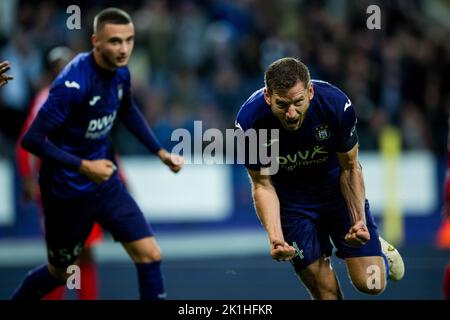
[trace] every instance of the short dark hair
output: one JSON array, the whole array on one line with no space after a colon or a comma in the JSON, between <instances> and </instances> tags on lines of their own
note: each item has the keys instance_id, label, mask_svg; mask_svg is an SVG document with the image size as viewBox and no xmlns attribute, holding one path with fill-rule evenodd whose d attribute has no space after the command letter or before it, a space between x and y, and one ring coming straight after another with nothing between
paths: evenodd
<instances>
[{"instance_id":1,"label":"short dark hair","mask_svg":"<svg viewBox=\"0 0 450 320\"><path fill-rule=\"evenodd\" d=\"M306 89L310 82L310 73L308 67L298 59L291 57L286 57L277 60L270 64L265 73L265 85L270 95L274 92L282 93L291 88L300 80L304 85Z\"/></svg>"},{"instance_id":2,"label":"short dark hair","mask_svg":"<svg viewBox=\"0 0 450 320\"><path fill-rule=\"evenodd\" d=\"M111 7L103 10L96 15L94 19L93 26L93 32L95 33L103 28L104 25L108 23L115 24L128 24L133 22L129 14L123 10L118 8Z\"/></svg>"}]
</instances>

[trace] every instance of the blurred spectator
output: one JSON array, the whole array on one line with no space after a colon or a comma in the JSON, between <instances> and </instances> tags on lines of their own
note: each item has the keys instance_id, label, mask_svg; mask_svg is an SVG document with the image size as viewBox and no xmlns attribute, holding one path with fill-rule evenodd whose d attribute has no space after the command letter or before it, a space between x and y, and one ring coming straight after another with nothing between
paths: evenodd
<instances>
[{"instance_id":1,"label":"blurred spectator","mask_svg":"<svg viewBox=\"0 0 450 320\"><path fill-rule=\"evenodd\" d=\"M273 60L286 55L297 56L309 66L313 77L334 83L348 94L355 106L359 119L359 132L361 149L378 149L378 136L386 124L397 125L403 133L404 149L428 149L438 154L445 154L447 125L448 84L450 80L450 46L448 42L448 25L432 12L428 4L435 1L348 1L256 0L183 1L161 0L123 1L114 4L130 11L135 21L136 32L135 53L130 66L133 70L135 89L134 94L143 112L164 141L170 142L171 130L181 126L191 130L193 120L205 120L205 127L232 128L235 113L249 93L263 85L263 70ZM37 3L23 0L0 6L16 17L1 23L1 30L15 29L14 33L2 33L6 38L0 45L0 57L11 62L16 67L11 71L16 80L2 90L0 104L1 140L15 138L15 128L19 128L31 96L40 84L42 72L41 55L51 46L65 44L76 50L86 50L89 46L86 40L90 34L93 14L98 8L107 6L107 0L81 1L82 30L68 30L65 25L67 3L52 1ZM381 9L382 30L368 30L366 26L367 6L377 4ZM140 154L139 144L130 143L129 138L120 127L115 132L120 152ZM450 6L441 3L440 8L450 14Z\"/></svg>"}]
</instances>

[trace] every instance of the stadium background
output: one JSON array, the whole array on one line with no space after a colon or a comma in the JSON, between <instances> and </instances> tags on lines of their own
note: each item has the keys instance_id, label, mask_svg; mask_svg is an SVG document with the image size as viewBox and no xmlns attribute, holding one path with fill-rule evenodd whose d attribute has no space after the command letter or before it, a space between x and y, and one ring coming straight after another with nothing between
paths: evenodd
<instances>
[{"instance_id":1,"label":"stadium background","mask_svg":"<svg viewBox=\"0 0 450 320\"><path fill-rule=\"evenodd\" d=\"M14 153L14 145L32 98L44 81L45 55L53 46L66 45L78 52L90 50L91 23L95 14L104 7L119 6L133 15L136 31L136 44L130 64L136 100L161 141L169 150L174 144L170 135L175 128L185 128L193 132L193 120L202 120L203 128L233 128L235 114L248 95L263 85L263 71L270 62L282 56L298 56L310 67L312 76L336 84L350 96L358 114L361 157L366 182L367 194L381 231L398 244L406 263L406 277L401 283L391 283L385 293L374 299L440 299L442 274L450 252L436 249L435 236L442 218L443 186L446 168L450 70L450 2L443 0L421 1L332 1L270 0L168 1L29 1L8 0L0 2L0 59L12 62L11 74L16 78L0 90L0 299L6 299L30 267L45 261L45 254L36 205L23 202ZM115 145L122 157L131 188L155 229L166 258L164 269L169 295L173 299L303 299L308 297L287 263L276 263L270 259L266 237L253 210L248 179L242 166L187 166L179 176L173 177L148 156L147 151L119 124L113 131ZM137 299L137 282L134 269L121 247L108 238L97 250L101 288L100 297L104 299ZM334 259L345 297L357 299L374 298L360 295L350 286L343 261ZM68 30L66 7L76 3L81 9L81 30ZM381 9L381 30L368 30L366 7L376 3ZM384 152L401 137L401 154ZM394 175L388 174L390 164L394 169Z\"/></svg>"}]
</instances>

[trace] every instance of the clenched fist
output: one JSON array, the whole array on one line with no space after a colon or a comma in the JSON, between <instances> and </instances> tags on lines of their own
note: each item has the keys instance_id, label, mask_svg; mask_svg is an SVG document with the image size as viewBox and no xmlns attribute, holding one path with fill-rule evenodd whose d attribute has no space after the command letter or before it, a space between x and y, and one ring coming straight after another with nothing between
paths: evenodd
<instances>
[{"instance_id":1,"label":"clenched fist","mask_svg":"<svg viewBox=\"0 0 450 320\"><path fill-rule=\"evenodd\" d=\"M158 152L159 159L160 158L161 159L163 163L169 167L174 173L176 173L181 170L182 167L184 163L184 158L178 155L169 153L169 152L163 149Z\"/></svg>"},{"instance_id":2,"label":"clenched fist","mask_svg":"<svg viewBox=\"0 0 450 320\"><path fill-rule=\"evenodd\" d=\"M271 255L274 260L281 261L286 261L292 259L295 255L296 253L294 247L290 246L287 242L280 240L272 240L271 243Z\"/></svg>"},{"instance_id":3,"label":"clenched fist","mask_svg":"<svg viewBox=\"0 0 450 320\"><path fill-rule=\"evenodd\" d=\"M370 239L370 234L365 223L362 221L357 221L349 230L349 231L345 236L345 241L349 244L353 246L359 247L367 243Z\"/></svg>"},{"instance_id":4,"label":"clenched fist","mask_svg":"<svg viewBox=\"0 0 450 320\"><path fill-rule=\"evenodd\" d=\"M82 160L82 163L80 167L80 172L88 177L92 181L98 184L102 183L108 180L113 174L116 168L113 162L109 160L103 159L98 160Z\"/></svg>"}]
</instances>

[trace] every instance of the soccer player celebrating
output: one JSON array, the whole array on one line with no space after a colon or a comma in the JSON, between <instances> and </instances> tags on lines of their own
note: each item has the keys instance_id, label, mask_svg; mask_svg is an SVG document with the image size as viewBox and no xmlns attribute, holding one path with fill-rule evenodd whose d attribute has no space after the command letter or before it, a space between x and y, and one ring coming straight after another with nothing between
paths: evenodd
<instances>
[{"instance_id":1,"label":"soccer player celebrating","mask_svg":"<svg viewBox=\"0 0 450 320\"><path fill-rule=\"evenodd\" d=\"M385 290L387 276L393 280L400 280L404 274L403 262L399 252L379 236L366 199L362 170L358 160L358 139L356 129L356 115L350 99L339 89L325 81L311 80L307 66L295 58L283 58L272 63L265 72L265 87L255 92L242 106L237 116L236 125L242 129L279 129L279 139L274 139L264 146L278 144L279 156L276 157L280 169L274 174L268 175L263 172L261 162L255 164L245 163L251 180L253 196L256 212L268 235L272 258L279 261L290 260L296 272L314 299L339 299L343 297L335 274L330 263L332 248L330 237L337 250L336 255L345 260L352 283L359 291L370 294L379 294Z\"/></svg>"},{"instance_id":2,"label":"soccer player celebrating","mask_svg":"<svg viewBox=\"0 0 450 320\"><path fill-rule=\"evenodd\" d=\"M5 73L10 69L10 65L8 61L3 61L1 62L0 63L0 87L1 87L7 84L9 80L13 80L13 77Z\"/></svg>"},{"instance_id":3,"label":"soccer player celebrating","mask_svg":"<svg viewBox=\"0 0 450 320\"><path fill-rule=\"evenodd\" d=\"M52 84L49 95L22 141L22 146L42 159L39 179L42 202L44 210L48 263L31 271L13 294L12 299L38 299L64 283L69 275L66 270L78 257L95 221L111 233L116 241L120 241L136 266L141 299L165 299L165 290L160 266L161 253L151 229L139 207L119 180L109 135L116 116L120 119L130 131L174 172L179 172L183 163L183 158L169 153L162 147L132 100L130 85L130 75L127 65L134 45L134 28L130 16L120 9L107 8L94 17L93 51L79 54L65 67Z\"/></svg>"}]
</instances>

